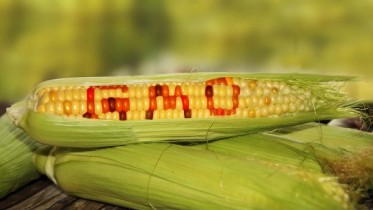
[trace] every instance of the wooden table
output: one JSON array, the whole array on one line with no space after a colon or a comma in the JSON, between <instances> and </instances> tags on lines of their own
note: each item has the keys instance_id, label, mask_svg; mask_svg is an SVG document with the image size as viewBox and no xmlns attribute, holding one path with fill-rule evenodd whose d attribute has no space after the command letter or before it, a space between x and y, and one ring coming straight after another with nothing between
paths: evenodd
<instances>
[{"instance_id":1,"label":"wooden table","mask_svg":"<svg viewBox=\"0 0 373 210\"><path fill-rule=\"evenodd\" d=\"M14 192L2 199L0 199L0 209L19 210L44 210L46 209L57 210L63 209L70 210L128 210L128 209L98 202L78 198L67 194L62 191L59 187L55 185L44 176L34 181Z\"/></svg>"}]
</instances>

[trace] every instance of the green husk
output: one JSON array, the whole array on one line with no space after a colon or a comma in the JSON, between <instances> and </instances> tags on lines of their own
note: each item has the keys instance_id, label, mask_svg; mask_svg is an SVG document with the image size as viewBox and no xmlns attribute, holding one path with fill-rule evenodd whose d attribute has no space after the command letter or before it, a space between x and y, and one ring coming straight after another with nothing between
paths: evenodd
<instances>
[{"instance_id":1,"label":"green husk","mask_svg":"<svg viewBox=\"0 0 373 210\"><path fill-rule=\"evenodd\" d=\"M64 190L72 195L136 209L349 209L351 205L348 200L348 196L333 178L314 173L310 173L303 170L277 166L273 164L231 157L207 150L196 148L165 143L151 143L149 144L138 144L102 149L68 149L58 148L51 151L47 149L40 150L35 153L35 161L39 170L53 179Z\"/></svg>"},{"instance_id":2,"label":"green husk","mask_svg":"<svg viewBox=\"0 0 373 210\"><path fill-rule=\"evenodd\" d=\"M268 132L263 135L267 136L279 138L288 144L302 144L307 146L321 162L324 172L338 176L341 183L348 184L351 192L356 194L356 197L364 196L364 193L373 189L373 134L356 130L345 128L324 125L313 123L286 128L282 128L272 132Z\"/></svg>"},{"instance_id":3,"label":"green husk","mask_svg":"<svg viewBox=\"0 0 373 210\"><path fill-rule=\"evenodd\" d=\"M38 85L32 94L24 101L14 105L7 111L16 123L38 141L51 145L67 147L99 147L123 145L131 143L146 142L158 142L163 141L176 142L189 141L200 142L264 131L286 126L326 119L344 118L356 116L356 112L347 101L346 96L340 92L337 83L348 81L353 78L344 76L329 76L298 74L273 74L223 73L193 73L187 74L154 75L129 77L73 78L47 81ZM316 98L315 110L304 112L300 112L279 117L238 119L234 118L221 117L198 119L139 120L135 121L117 121L103 120L75 119L40 113L33 111L37 91L45 87L52 86L81 85L97 85L128 84L177 80L177 81L202 80L225 76L258 79L270 79L296 85L311 91Z\"/></svg>"},{"instance_id":4,"label":"green husk","mask_svg":"<svg viewBox=\"0 0 373 210\"><path fill-rule=\"evenodd\" d=\"M232 157L243 159L251 159L259 161L267 161L273 164L284 165L299 168L306 169L315 173L322 173L331 175L337 177L340 183L345 184L351 197L357 201L369 200L368 196L372 196L367 193L373 189L373 134L351 129L331 126L315 123L308 123L280 129L273 131L230 138L209 143L206 145L197 145L197 147L204 148L214 152Z\"/></svg>"},{"instance_id":5,"label":"green husk","mask_svg":"<svg viewBox=\"0 0 373 210\"><path fill-rule=\"evenodd\" d=\"M31 138L21 129L16 127L9 118L5 115L0 117L0 198L4 197L10 193L18 189L29 182L39 177L39 174L35 168L33 167L32 158L33 151L40 145Z\"/></svg>"}]
</instances>

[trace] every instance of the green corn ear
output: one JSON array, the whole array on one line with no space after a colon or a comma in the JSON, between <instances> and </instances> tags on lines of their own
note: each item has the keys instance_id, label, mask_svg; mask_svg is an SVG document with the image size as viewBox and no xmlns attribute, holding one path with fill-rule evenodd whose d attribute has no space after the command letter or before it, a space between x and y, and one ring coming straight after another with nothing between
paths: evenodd
<instances>
[{"instance_id":1,"label":"green corn ear","mask_svg":"<svg viewBox=\"0 0 373 210\"><path fill-rule=\"evenodd\" d=\"M35 163L38 169L49 176L65 191L76 196L136 209L349 209L351 205L348 196L334 178L323 176L319 174L278 166L272 164L234 158L206 150L196 148L165 143L153 143L149 144L137 144L101 149L58 149L44 148L35 153Z\"/></svg>"},{"instance_id":2,"label":"green corn ear","mask_svg":"<svg viewBox=\"0 0 373 210\"><path fill-rule=\"evenodd\" d=\"M40 145L31 138L21 129L16 127L9 118L5 115L0 117L0 198L1 198L7 195L11 192L21 187L31 181L39 177L39 174L33 166L32 161L32 157L33 151Z\"/></svg>"},{"instance_id":3,"label":"green corn ear","mask_svg":"<svg viewBox=\"0 0 373 210\"><path fill-rule=\"evenodd\" d=\"M241 135L319 120L356 116L356 111L350 107L345 95L340 92L339 85L353 78L342 76L330 76L295 74L258 74L236 73L192 73L190 74L152 75L144 76L110 77L92 78L76 78L53 80L42 83L28 96L26 100L13 105L8 111L17 125L24 129L27 133L38 141L51 145L69 147L99 147L123 145L131 143L169 141L175 142L188 141L201 142ZM246 102L248 107L246 114L250 111L249 117L242 117L238 116L239 109L220 109L209 110L210 114L216 111L222 111L223 115L227 112L229 116L205 116L196 118L162 119L118 120L86 119L81 116L77 117L65 114L60 115L38 112L38 103L41 99L41 92L53 89L61 89L67 87L115 87L122 85L166 84L176 82L207 84L207 81L217 78L231 78L238 81L246 80L257 81L264 87L268 81L288 87L283 90L284 94L298 95L302 91L306 91L310 97L305 110L277 115L266 116L272 99L260 95L258 105L251 107L250 102ZM245 93L253 96L253 101L258 98L255 94L263 94L267 89L262 89L257 93L253 90L247 89L253 93ZM58 111L64 108L68 110L71 105L63 107L59 101ZM288 109L287 104L284 109L279 106L280 111ZM189 117L187 111L184 109L185 117ZM143 118L146 110L141 111ZM198 113L192 109L191 113ZM277 92L276 88L271 91ZM66 114L71 112L65 110Z\"/></svg>"}]
</instances>

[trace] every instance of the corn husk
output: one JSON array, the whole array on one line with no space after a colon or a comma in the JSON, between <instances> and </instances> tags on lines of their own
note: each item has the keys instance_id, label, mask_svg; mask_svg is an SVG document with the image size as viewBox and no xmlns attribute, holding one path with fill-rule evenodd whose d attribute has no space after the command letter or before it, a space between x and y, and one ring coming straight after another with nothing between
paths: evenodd
<instances>
[{"instance_id":1,"label":"corn husk","mask_svg":"<svg viewBox=\"0 0 373 210\"><path fill-rule=\"evenodd\" d=\"M39 177L39 174L33 166L32 159L32 152L40 145L31 138L23 131L15 126L9 118L5 115L0 117L0 198L4 197L10 193L21 187L31 181Z\"/></svg>"},{"instance_id":2,"label":"corn husk","mask_svg":"<svg viewBox=\"0 0 373 210\"><path fill-rule=\"evenodd\" d=\"M68 149L58 148L53 150L46 148L35 153L35 162L39 170L49 176L64 190L72 195L136 209L347 209L351 207L348 196L334 178L297 169L277 166L273 164L235 158L202 149L165 143L152 143L148 144L138 144L102 149Z\"/></svg>"},{"instance_id":3,"label":"corn husk","mask_svg":"<svg viewBox=\"0 0 373 210\"><path fill-rule=\"evenodd\" d=\"M356 111L350 107L344 94L340 93L338 84L353 79L345 76L330 76L295 74L259 74L237 73L192 73L190 74L150 75L151 76L84 78L76 78L47 81L38 85L26 100L12 106L8 111L9 115L14 119L15 123L25 130L30 136L43 143L51 145L67 147L99 147L123 145L131 143L168 141L170 142L195 141L193 142L219 139L262 131L319 120L341 118L356 116ZM148 82L180 81L199 80L204 81L208 79L225 76L255 79L269 79L295 85L310 90L315 98L314 111L300 112L279 117L259 118L246 118L242 119L225 117L218 117L191 119L139 120L133 121L97 120L63 117L33 111L35 106L36 94L38 90L49 86L100 85L134 84Z\"/></svg>"},{"instance_id":4,"label":"corn husk","mask_svg":"<svg viewBox=\"0 0 373 210\"><path fill-rule=\"evenodd\" d=\"M296 168L306 169L315 173L322 173L331 175L337 177L339 182L345 185L351 197L360 204L371 200L371 191L373 188L373 134L347 128L343 128L314 123L309 123L280 129L274 131L248 135L211 142L206 145L197 145L197 147L204 148L214 152L232 157L243 159L251 159L259 161L267 161L274 164L290 166ZM365 207L357 204L356 209L364 208Z\"/></svg>"}]
</instances>

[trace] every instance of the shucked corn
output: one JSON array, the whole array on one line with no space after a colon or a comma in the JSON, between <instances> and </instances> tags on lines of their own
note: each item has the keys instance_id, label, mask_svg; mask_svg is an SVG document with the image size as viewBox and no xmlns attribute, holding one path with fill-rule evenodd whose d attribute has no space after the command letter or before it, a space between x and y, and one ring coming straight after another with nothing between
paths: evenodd
<instances>
[{"instance_id":1,"label":"shucked corn","mask_svg":"<svg viewBox=\"0 0 373 210\"><path fill-rule=\"evenodd\" d=\"M35 139L45 144L70 147L94 147L111 146L148 141L206 141L256 132L318 120L340 118L355 116L356 112L348 106L345 95L339 91L337 82L347 81L352 78L341 76L329 76L294 74L258 74L236 73L193 73L191 74L178 74L89 78L71 78L47 81L39 84L31 94L24 101L14 104L8 111L14 122L26 131Z\"/></svg>"},{"instance_id":2,"label":"shucked corn","mask_svg":"<svg viewBox=\"0 0 373 210\"><path fill-rule=\"evenodd\" d=\"M221 77L204 81L172 82L144 83L124 85L123 84L99 86L61 86L44 88L38 91L35 111L65 116L72 116L96 119L127 120L193 118L206 118L212 116L230 116L242 118L249 118L275 116L302 111L311 111L316 100L311 91L296 85L291 85L273 80L257 80L243 79L236 77Z\"/></svg>"}]
</instances>

